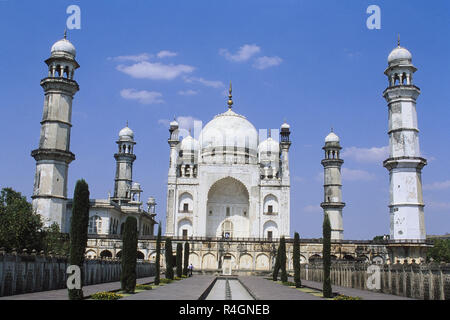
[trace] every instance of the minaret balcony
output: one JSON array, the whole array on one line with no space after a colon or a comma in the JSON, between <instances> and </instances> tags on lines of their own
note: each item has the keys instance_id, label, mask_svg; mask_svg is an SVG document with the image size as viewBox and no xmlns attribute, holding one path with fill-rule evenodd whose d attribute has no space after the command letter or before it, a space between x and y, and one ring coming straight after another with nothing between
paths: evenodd
<instances>
[{"instance_id":1,"label":"minaret balcony","mask_svg":"<svg viewBox=\"0 0 450 320\"><path fill-rule=\"evenodd\" d=\"M341 202L323 202L319 205L324 209L339 209L345 207L345 203Z\"/></svg>"},{"instance_id":2,"label":"minaret balcony","mask_svg":"<svg viewBox=\"0 0 450 320\"><path fill-rule=\"evenodd\" d=\"M404 156L400 157L392 157L387 159L383 162L383 166L388 170L392 170L392 169L400 167L403 168L416 168L417 170L421 170L426 164L427 166L427 160L421 157L413 157Z\"/></svg>"}]
</instances>

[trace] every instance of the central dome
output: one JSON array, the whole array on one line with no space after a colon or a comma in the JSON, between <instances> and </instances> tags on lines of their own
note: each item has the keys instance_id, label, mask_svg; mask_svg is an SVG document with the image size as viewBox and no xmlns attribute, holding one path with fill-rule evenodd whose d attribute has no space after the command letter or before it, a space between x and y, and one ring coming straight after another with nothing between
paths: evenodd
<instances>
[{"instance_id":1,"label":"central dome","mask_svg":"<svg viewBox=\"0 0 450 320\"><path fill-rule=\"evenodd\" d=\"M248 148L248 152L252 151L256 152L258 147L258 134L255 128L245 117L234 112L231 109L214 117L214 119L207 123L201 132L200 137L200 145L202 149L202 153L213 150L216 152L234 152L236 147L240 150Z\"/></svg>"}]
</instances>

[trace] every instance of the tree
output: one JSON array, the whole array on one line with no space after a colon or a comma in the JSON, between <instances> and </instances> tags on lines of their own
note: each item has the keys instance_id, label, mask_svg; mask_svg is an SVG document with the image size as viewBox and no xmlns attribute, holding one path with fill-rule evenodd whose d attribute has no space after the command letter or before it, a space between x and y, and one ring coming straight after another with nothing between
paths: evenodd
<instances>
[{"instance_id":1,"label":"tree","mask_svg":"<svg viewBox=\"0 0 450 320\"><path fill-rule=\"evenodd\" d=\"M83 266L87 241L89 214L89 188L84 179L82 179L77 181L75 188L73 200L72 214L70 230L70 242L69 265L78 265L81 270L81 287L83 284ZM69 299L74 300L79 300L83 298L83 293L82 288L78 289L69 289Z\"/></svg>"},{"instance_id":2,"label":"tree","mask_svg":"<svg viewBox=\"0 0 450 320\"><path fill-rule=\"evenodd\" d=\"M135 289L136 283L136 274L137 252L138 239L137 232L137 222L136 217L128 216L125 222L123 236L123 247L121 261L122 266L121 281L121 287L124 292L129 293L133 293Z\"/></svg>"},{"instance_id":3,"label":"tree","mask_svg":"<svg viewBox=\"0 0 450 320\"><path fill-rule=\"evenodd\" d=\"M173 258L172 245L171 238L167 237L165 243L165 251L166 267L165 278L173 280L174 279L173 264Z\"/></svg>"},{"instance_id":4,"label":"tree","mask_svg":"<svg viewBox=\"0 0 450 320\"><path fill-rule=\"evenodd\" d=\"M160 283L160 261L161 241L161 222L159 222L157 238L156 243L156 252L155 271L155 276L154 283L155 285L159 285Z\"/></svg>"},{"instance_id":5,"label":"tree","mask_svg":"<svg viewBox=\"0 0 450 320\"><path fill-rule=\"evenodd\" d=\"M64 256L68 256L70 248L70 241L68 235L69 234L61 233L58 223L54 223L46 228L42 229L42 245L44 252L48 253L48 252L52 251Z\"/></svg>"},{"instance_id":6,"label":"tree","mask_svg":"<svg viewBox=\"0 0 450 320\"><path fill-rule=\"evenodd\" d=\"M280 255L281 245L279 245L277 251L275 263L273 271L273 281L277 281L278 279L278 275L280 267Z\"/></svg>"},{"instance_id":7,"label":"tree","mask_svg":"<svg viewBox=\"0 0 450 320\"><path fill-rule=\"evenodd\" d=\"M189 256L189 243L187 242L185 242L184 247L184 254L183 275L187 276L188 274Z\"/></svg>"},{"instance_id":8,"label":"tree","mask_svg":"<svg viewBox=\"0 0 450 320\"><path fill-rule=\"evenodd\" d=\"M182 243L177 243L176 258L176 273L177 277L181 277L182 275L182 264L183 252L183 248Z\"/></svg>"},{"instance_id":9,"label":"tree","mask_svg":"<svg viewBox=\"0 0 450 320\"><path fill-rule=\"evenodd\" d=\"M300 244L299 235L296 231L294 234L293 253L293 258L294 276L294 280L296 288L300 288L301 286L300 271L301 264L300 266Z\"/></svg>"},{"instance_id":10,"label":"tree","mask_svg":"<svg viewBox=\"0 0 450 320\"><path fill-rule=\"evenodd\" d=\"M35 249L38 251L42 250L42 230L43 224L41 220L41 216L33 211L31 203L27 202L26 197L22 196L21 193L15 191L11 188L2 188L0 195L0 247L4 247L8 251L14 248L19 250L26 249L30 250Z\"/></svg>"},{"instance_id":11,"label":"tree","mask_svg":"<svg viewBox=\"0 0 450 320\"><path fill-rule=\"evenodd\" d=\"M428 261L431 257L434 261L439 262L443 262L450 263L450 239L434 239L433 242L433 247L429 249L428 248L427 259Z\"/></svg>"},{"instance_id":12,"label":"tree","mask_svg":"<svg viewBox=\"0 0 450 320\"><path fill-rule=\"evenodd\" d=\"M283 282L287 282L288 280L288 278L286 270L286 248L285 239L283 235L280 240L280 259L281 277L281 281Z\"/></svg>"},{"instance_id":13,"label":"tree","mask_svg":"<svg viewBox=\"0 0 450 320\"><path fill-rule=\"evenodd\" d=\"M332 298L332 291L330 275L331 261L331 227L329 218L327 213L324 215L323 230L323 296L326 298Z\"/></svg>"}]
</instances>

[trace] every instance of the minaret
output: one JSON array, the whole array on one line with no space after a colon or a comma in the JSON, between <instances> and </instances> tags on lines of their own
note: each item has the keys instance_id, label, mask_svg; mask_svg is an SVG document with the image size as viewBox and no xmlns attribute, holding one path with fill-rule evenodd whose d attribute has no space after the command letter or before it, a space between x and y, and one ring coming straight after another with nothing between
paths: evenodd
<instances>
[{"instance_id":1,"label":"minaret","mask_svg":"<svg viewBox=\"0 0 450 320\"><path fill-rule=\"evenodd\" d=\"M79 89L77 82L73 80L75 70L80 67L75 59L76 53L75 47L66 38L66 32L64 38L54 43L51 49L51 56L45 62L48 66L48 76L39 83L43 87L45 95L39 147L30 153L36 161L36 169L32 201L33 209L43 217L44 226L48 226L56 222L62 231L66 232L66 223L67 181L69 164L75 159L75 155L70 151L70 141L72 106L72 100L75 94Z\"/></svg>"},{"instance_id":2,"label":"minaret","mask_svg":"<svg viewBox=\"0 0 450 320\"><path fill-rule=\"evenodd\" d=\"M133 131L129 128L127 124L119 133L119 140L116 142L118 146L118 152L113 156L116 160L116 169L114 193L113 200L120 203L128 203L131 199L132 175L133 162L135 161L136 157L133 151L135 143Z\"/></svg>"},{"instance_id":3,"label":"minaret","mask_svg":"<svg viewBox=\"0 0 450 320\"><path fill-rule=\"evenodd\" d=\"M420 93L420 89L413 84L413 74L417 69L413 66L411 53L400 45L400 40L397 47L388 55L388 67L384 72L389 81L388 88L382 93L388 104L389 120L389 138L390 154L383 164L385 168L389 170L390 178L390 240L406 239L417 240L425 240L424 207L422 192L421 170L428 163L420 154L416 106L416 100Z\"/></svg>"},{"instance_id":4,"label":"minaret","mask_svg":"<svg viewBox=\"0 0 450 320\"><path fill-rule=\"evenodd\" d=\"M289 159L289 151L291 143L290 138L290 125L285 122L281 125L280 132L281 163L281 203L283 203L285 215L279 220L283 222L280 229L280 236L283 235L288 238L290 237L290 182Z\"/></svg>"},{"instance_id":5,"label":"minaret","mask_svg":"<svg viewBox=\"0 0 450 320\"><path fill-rule=\"evenodd\" d=\"M324 202L320 203L324 211L324 214L328 214L331 226L331 240L343 240L343 222L342 211L345 205L342 201L342 192L341 167L344 161L340 157L340 150L342 149L339 142L339 137L332 131L325 139L325 146L322 148L325 152L325 157L321 162L324 168Z\"/></svg>"},{"instance_id":6,"label":"minaret","mask_svg":"<svg viewBox=\"0 0 450 320\"><path fill-rule=\"evenodd\" d=\"M288 153L290 148L291 143L290 138L290 125L285 122L281 125L280 132L280 138L281 154L282 174L281 179L282 177L282 184L289 185L290 185L289 161Z\"/></svg>"},{"instance_id":7,"label":"minaret","mask_svg":"<svg viewBox=\"0 0 450 320\"><path fill-rule=\"evenodd\" d=\"M175 201L175 197L177 174L177 147L180 141L178 137L179 129L178 131L179 126L177 121L174 119L170 124L169 132L170 134L168 141L170 148L170 159L168 177L167 209L166 216L166 230L165 235L170 236L174 235L174 225L175 207L176 209Z\"/></svg>"}]
</instances>

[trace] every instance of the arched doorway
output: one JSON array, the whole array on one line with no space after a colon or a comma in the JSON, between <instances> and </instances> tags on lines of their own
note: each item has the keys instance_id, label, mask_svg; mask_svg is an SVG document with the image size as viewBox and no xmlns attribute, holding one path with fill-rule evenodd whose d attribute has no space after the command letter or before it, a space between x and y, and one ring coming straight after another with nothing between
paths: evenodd
<instances>
[{"instance_id":1,"label":"arched doorway","mask_svg":"<svg viewBox=\"0 0 450 320\"><path fill-rule=\"evenodd\" d=\"M226 177L215 182L210 189L208 193L206 220L206 236L215 237L226 237L226 231L229 237L250 237L249 208L249 194L247 189L243 183L238 180L231 177ZM230 227L231 225L232 229L224 230L224 227ZM229 221L226 226L222 223Z\"/></svg>"},{"instance_id":2,"label":"arched doorway","mask_svg":"<svg viewBox=\"0 0 450 320\"><path fill-rule=\"evenodd\" d=\"M112 258L112 253L108 250L104 250L100 253L100 257L103 258Z\"/></svg>"}]
</instances>

